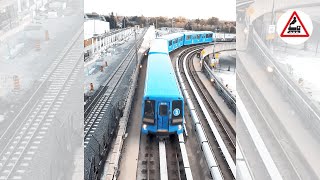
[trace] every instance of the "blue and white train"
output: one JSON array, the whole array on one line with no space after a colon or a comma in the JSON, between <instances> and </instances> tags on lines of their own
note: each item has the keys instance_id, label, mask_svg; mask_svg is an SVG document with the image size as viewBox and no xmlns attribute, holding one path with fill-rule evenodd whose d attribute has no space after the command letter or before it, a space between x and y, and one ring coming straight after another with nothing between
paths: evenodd
<instances>
[{"instance_id":1,"label":"blue and white train","mask_svg":"<svg viewBox=\"0 0 320 180\"><path fill-rule=\"evenodd\" d=\"M155 134L160 135L179 134L183 132L184 116L184 99L177 80L172 64L169 53L185 45L191 45L203 43L209 43L213 41L213 32L203 31L199 32L190 32L169 34L155 39L148 53L148 59L144 93L142 104L142 134Z\"/></svg>"},{"instance_id":2,"label":"blue and white train","mask_svg":"<svg viewBox=\"0 0 320 180\"><path fill-rule=\"evenodd\" d=\"M175 74L169 55L167 41L163 39L155 39L149 51L146 76L144 93L142 107L142 133L147 134L167 135L170 134L179 134L183 132L184 112L184 99L177 80Z\"/></svg>"},{"instance_id":3,"label":"blue and white train","mask_svg":"<svg viewBox=\"0 0 320 180\"><path fill-rule=\"evenodd\" d=\"M213 42L213 35L214 33L210 31L194 31L190 32L187 32L175 33L158 37L158 39L163 39L167 40L168 44L168 48L169 52L171 52L183 46L190 45L192 45L204 43L208 43Z\"/></svg>"}]
</instances>

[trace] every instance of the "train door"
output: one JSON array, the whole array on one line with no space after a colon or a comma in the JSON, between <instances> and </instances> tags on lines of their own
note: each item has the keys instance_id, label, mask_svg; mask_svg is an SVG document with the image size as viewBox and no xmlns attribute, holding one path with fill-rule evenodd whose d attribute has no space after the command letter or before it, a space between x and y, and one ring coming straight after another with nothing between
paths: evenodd
<instances>
[{"instance_id":1,"label":"train door","mask_svg":"<svg viewBox=\"0 0 320 180\"><path fill-rule=\"evenodd\" d=\"M169 130L169 103L165 102L160 102L158 105L158 129L163 130Z\"/></svg>"}]
</instances>

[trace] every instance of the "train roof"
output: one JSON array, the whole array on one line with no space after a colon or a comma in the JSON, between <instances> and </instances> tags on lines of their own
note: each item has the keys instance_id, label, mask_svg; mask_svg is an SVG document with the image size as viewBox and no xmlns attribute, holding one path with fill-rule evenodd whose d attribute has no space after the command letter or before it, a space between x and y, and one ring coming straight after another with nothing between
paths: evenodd
<instances>
[{"instance_id":1,"label":"train roof","mask_svg":"<svg viewBox=\"0 0 320 180\"><path fill-rule=\"evenodd\" d=\"M213 34L213 32L211 31L192 31L188 32L184 32L185 35L189 35L200 34L211 34L209 33Z\"/></svg>"},{"instance_id":2,"label":"train roof","mask_svg":"<svg viewBox=\"0 0 320 180\"><path fill-rule=\"evenodd\" d=\"M154 54L158 53L163 54L169 54L168 49L168 44L167 40L163 39L154 39L154 41L152 43L151 47L149 51L149 54Z\"/></svg>"},{"instance_id":3,"label":"train roof","mask_svg":"<svg viewBox=\"0 0 320 180\"><path fill-rule=\"evenodd\" d=\"M181 92L179 88L178 82L175 75L174 69L173 69L171 60L169 56L170 55L162 54L150 54L148 57L148 61L146 79L145 89L144 93L144 97L148 97L152 98L159 97L176 98L180 98L183 99L182 93Z\"/></svg>"},{"instance_id":4,"label":"train roof","mask_svg":"<svg viewBox=\"0 0 320 180\"><path fill-rule=\"evenodd\" d=\"M163 39L170 40L178 38L183 36L185 34L179 33L173 33L171 34L164 35L160 37L159 38L159 39Z\"/></svg>"}]
</instances>

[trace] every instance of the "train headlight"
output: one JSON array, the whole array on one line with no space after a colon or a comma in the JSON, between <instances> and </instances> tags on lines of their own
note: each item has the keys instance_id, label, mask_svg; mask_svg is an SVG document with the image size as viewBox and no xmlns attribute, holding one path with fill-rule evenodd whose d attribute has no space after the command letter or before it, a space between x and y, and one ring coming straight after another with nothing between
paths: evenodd
<instances>
[{"instance_id":1,"label":"train headlight","mask_svg":"<svg viewBox=\"0 0 320 180\"><path fill-rule=\"evenodd\" d=\"M146 130L147 129L147 125L145 124L143 124L143 129Z\"/></svg>"},{"instance_id":2,"label":"train headlight","mask_svg":"<svg viewBox=\"0 0 320 180\"><path fill-rule=\"evenodd\" d=\"M178 129L181 130L182 129L182 125L178 125Z\"/></svg>"}]
</instances>

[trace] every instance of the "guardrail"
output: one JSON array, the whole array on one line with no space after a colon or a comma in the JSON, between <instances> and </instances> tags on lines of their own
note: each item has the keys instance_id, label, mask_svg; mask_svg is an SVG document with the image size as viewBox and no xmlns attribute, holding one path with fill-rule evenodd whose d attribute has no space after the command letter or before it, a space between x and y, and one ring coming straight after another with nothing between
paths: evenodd
<instances>
[{"instance_id":1,"label":"guardrail","mask_svg":"<svg viewBox=\"0 0 320 180\"><path fill-rule=\"evenodd\" d=\"M203 62L203 66L202 70L205 74L211 81L213 84L213 85L219 94L224 100L233 113L236 114L236 99L226 88L218 79L214 74L208 64L204 63ZM221 48L219 49L215 49L216 54L218 52L237 50L234 47L231 46L226 49Z\"/></svg>"},{"instance_id":2,"label":"guardrail","mask_svg":"<svg viewBox=\"0 0 320 180\"><path fill-rule=\"evenodd\" d=\"M304 93L279 66L270 51L259 36L253 26L251 26L250 29L249 45L260 57L257 62L266 69L270 67L274 70L270 74L274 83L278 86L282 94L296 111L302 119L304 119L305 124L312 130L313 134L320 138L320 112L311 101Z\"/></svg>"},{"instance_id":3,"label":"guardrail","mask_svg":"<svg viewBox=\"0 0 320 180\"><path fill-rule=\"evenodd\" d=\"M209 66L205 63L202 64L204 64L203 68L204 66L203 70L206 76L210 79L218 93L224 100L229 108L230 108L233 113L236 114L236 101L235 97L231 95L231 94L223 85L213 73Z\"/></svg>"}]
</instances>

